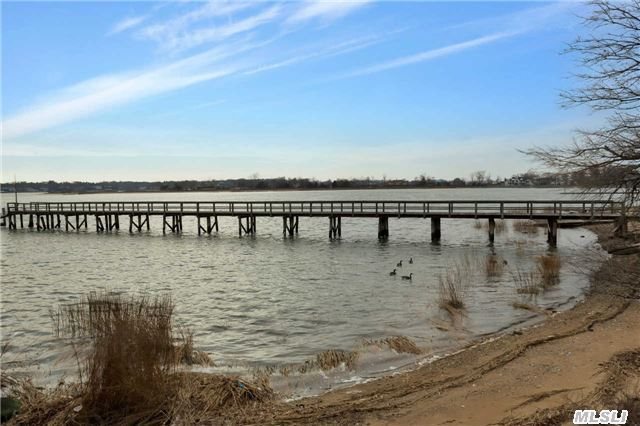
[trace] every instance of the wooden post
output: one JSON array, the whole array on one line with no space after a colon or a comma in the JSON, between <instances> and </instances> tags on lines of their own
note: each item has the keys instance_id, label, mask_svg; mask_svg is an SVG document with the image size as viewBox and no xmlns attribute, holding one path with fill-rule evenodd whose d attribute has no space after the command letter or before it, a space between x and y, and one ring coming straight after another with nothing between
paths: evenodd
<instances>
[{"instance_id":1,"label":"wooden post","mask_svg":"<svg viewBox=\"0 0 640 426\"><path fill-rule=\"evenodd\" d=\"M129 232L132 233L133 231L133 224L134 218L133 214L130 214L129 217Z\"/></svg>"},{"instance_id":2,"label":"wooden post","mask_svg":"<svg viewBox=\"0 0 640 426\"><path fill-rule=\"evenodd\" d=\"M431 220L431 238L432 242L436 242L440 241L441 237L441 218L439 217L432 217Z\"/></svg>"},{"instance_id":3,"label":"wooden post","mask_svg":"<svg viewBox=\"0 0 640 426\"><path fill-rule=\"evenodd\" d=\"M493 218L489 218L489 240L491 244L493 244L495 239L495 219Z\"/></svg>"},{"instance_id":4,"label":"wooden post","mask_svg":"<svg viewBox=\"0 0 640 426\"><path fill-rule=\"evenodd\" d=\"M388 238L389 237L389 233L388 216L380 216L379 218L378 229L378 239L380 240L384 240Z\"/></svg>"},{"instance_id":5,"label":"wooden post","mask_svg":"<svg viewBox=\"0 0 640 426\"><path fill-rule=\"evenodd\" d=\"M78 216L76 213L75 218L76 228L75 226L76 231L79 230L79 214Z\"/></svg>"},{"instance_id":6,"label":"wooden post","mask_svg":"<svg viewBox=\"0 0 640 426\"><path fill-rule=\"evenodd\" d=\"M557 245L557 228L558 230L557 223L558 223L556 218L549 218L548 221L548 244L554 247Z\"/></svg>"},{"instance_id":7,"label":"wooden post","mask_svg":"<svg viewBox=\"0 0 640 426\"><path fill-rule=\"evenodd\" d=\"M329 238L332 239L340 238L341 236L341 217L339 216L330 216L330 223Z\"/></svg>"},{"instance_id":8,"label":"wooden post","mask_svg":"<svg viewBox=\"0 0 640 426\"><path fill-rule=\"evenodd\" d=\"M34 226L33 218L34 220L33 214L30 214L29 217L29 222L28 226L29 228L33 228Z\"/></svg>"},{"instance_id":9,"label":"wooden post","mask_svg":"<svg viewBox=\"0 0 640 426\"><path fill-rule=\"evenodd\" d=\"M114 214L115 220L115 226L116 230L119 230L119 216L117 213L115 216Z\"/></svg>"},{"instance_id":10,"label":"wooden post","mask_svg":"<svg viewBox=\"0 0 640 426\"><path fill-rule=\"evenodd\" d=\"M211 234L212 227L211 226L211 217L209 216L207 216L207 220L206 231L208 234Z\"/></svg>"},{"instance_id":11,"label":"wooden post","mask_svg":"<svg viewBox=\"0 0 640 426\"><path fill-rule=\"evenodd\" d=\"M23 216L24 215L20 214L20 222L21 228L24 228L23 220Z\"/></svg>"}]
</instances>

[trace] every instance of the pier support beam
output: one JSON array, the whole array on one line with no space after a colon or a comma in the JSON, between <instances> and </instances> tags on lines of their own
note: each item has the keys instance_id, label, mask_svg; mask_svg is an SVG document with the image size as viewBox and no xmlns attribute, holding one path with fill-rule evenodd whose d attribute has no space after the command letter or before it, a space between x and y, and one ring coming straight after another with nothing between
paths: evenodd
<instances>
[{"instance_id":1,"label":"pier support beam","mask_svg":"<svg viewBox=\"0 0 640 426\"><path fill-rule=\"evenodd\" d=\"M330 219L329 238L330 239L336 239L341 238L341 217L339 216L330 216L329 219Z\"/></svg>"},{"instance_id":2,"label":"pier support beam","mask_svg":"<svg viewBox=\"0 0 640 426\"><path fill-rule=\"evenodd\" d=\"M379 219L378 224L378 239L380 240L384 240L388 239L389 235L389 231L388 216L382 216L377 219Z\"/></svg>"},{"instance_id":3,"label":"pier support beam","mask_svg":"<svg viewBox=\"0 0 640 426\"><path fill-rule=\"evenodd\" d=\"M144 215L144 219L142 214L129 214L129 233L133 232L134 226L137 232L141 232L142 228L146 225L149 231L149 215Z\"/></svg>"},{"instance_id":4,"label":"pier support beam","mask_svg":"<svg viewBox=\"0 0 640 426\"><path fill-rule=\"evenodd\" d=\"M211 234L214 229L217 233L218 231L218 218L217 216L213 216L214 220L213 219L213 224L211 220L212 216L206 216L206 227L201 226L201 220L202 216L198 216L197 218L198 234L199 236L203 232L209 234Z\"/></svg>"},{"instance_id":5,"label":"pier support beam","mask_svg":"<svg viewBox=\"0 0 640 426\"><path fill-rule=\"evenodd\" d=\"M77 228L78 221L78 217L77 215L75 216L76 220L76 225L74 226L69 219L70 217L69 215L65 215L65 229L68 233L70 227L71 228L74 230L78 229Z\"/></svg>"},{"instance_id":6,"label":"pier support beam","mask_svg":"<svg viewBox=\"0 0 640 426\"><path fill-rule=\"evenodd\" d=\"M164 214L163 217L163 233L166 233L166 228L168 228L174 233L181 233L183 228L182 227L182 214L172 214L168 215ZM171 217L171 225L167 220L168 217Z\"/></svg>"},{"instance_id":7,"label":"pier support beam","mask_svg":"<svg viewBox=\"0 0 640 426\"><path fill-rule=\"evenodd\" d=\"M432 242L439 242L441 238L441 218L439 217L432 217L431 220L431 238Z\"/></svg>"},{"instance_id":8,"label":"pier support beam","mask_svg":"<svg viewBox=\"0 0 640 426\"><path fill-rule=\"evenodd\" d=\"M242 235L256 235L256 216L238 216L239 224L239 236L242 237ZM244 219L244 224L242 223Z\"/></svg>"},{"instance_id":9,"label":"pier support beam","mask_svg":"<svg viewBox=\"0 0 640 426\"><path fill-rule=\"evenodd\" d=\"M95 216L96 228L96 232L103 232L105 229L105 227L100 216L101 215L96 214Z\"/></svg>"},{"instance_id":10,"label":"pier support beam","mask_svg":"<svg viewBox=\"0 0 640 426\"><path fill-rule=\"evenodd\" d=\"M29 221L28 226L29 228L33 228L34 226L34 219L33 214L30 214L29 217Z\"/></svg>"},{"instance_id":11,"label":"pier support beam","mask_svg":"<svg viewBox=\"0 0 640 426\"><path fill-rule=\"evenodd\" d=\"M488 229L489 237L489 241L492 245L494 243L495 237L495 226L496 228L495 220L494 218L490 218L488 219L489 223Z\"/></svg>"},{"instance_id":12,"label":"pier support beam","mask_svg":"<svg viewBox=\"0 0 640 426\"><path fill-rule=\"evenodd\" d=\"M293 216L283 216L283 236L293 236L298 233L298 229L299 217L291 215Z\"/></svg>"},{"instance_id":13,"label":"pier support beam","mask_svg":"<svg viewBox=\"0 0 640 426\"><path fill-rule=\"evenodd\" d=\"M547 240L549 244L550 245L554 247L557 245L558 223L556 218L549 218L548 221L548 225Z\"/></svg>"}]
</instances>

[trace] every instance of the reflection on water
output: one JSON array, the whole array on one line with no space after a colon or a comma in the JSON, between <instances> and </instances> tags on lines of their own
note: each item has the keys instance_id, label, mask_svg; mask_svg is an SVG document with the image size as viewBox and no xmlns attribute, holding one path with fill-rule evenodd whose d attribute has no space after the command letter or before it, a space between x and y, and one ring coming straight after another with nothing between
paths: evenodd
<instances>
[{"instance_id":1,"label":"reflection on water","mask_svg":"<svg viewBox=\"0 0 640 426\"><path fill-rule=\"evenodd\" d=\"M98 288L127 292L171 293L176 301L178 321L194 330L197 347L213 354L219 369L242 371L248 367L303 363L325 349L354 350L365 339L377 339L397 335L409 336L430 355L457 347L480 335L492 333L533 316L531 312L513 309L512 303L518 299L509 270L533 268L535 256L549 252L544 231L531 236L514 231L511 225L497 235L494 247L488 247L486 231L471 220L443 220L441 244L431 245L428 219L390 219L390 239L384 243L377 240L377 220L343 218L341 241L328 241L328 219L301 217L298 237L283 238L280 218L258 218L256 237L237 237L237 220L221 217L219 234L198 237L195 218L185 218L183 235L162 234L161 218L152 218L151 231L130 235L124 225L119 232L97 235L89 224L89 231L71 232L1 231L2 299L1 327L3 341L12 341L6 359L32 360L44 377L73 371L68 362L56 362L60 357L60 344L52 337L49 310L59 304L77 301L82 293ZM427 190L243 193L67 195L63 201L90 200L251 200L281 199L298 200L383 199L557 199L563 195L547 190ZM481 260L466 292L466 314L455 326L438 305L438 277L454 259L465 256ZM587 282L584 278L563 267L558 285L538 296L536 301L542 308L562 305L579 297ZM358 378L373 375L414 362L416 357L368 348L358 360ZM561 229L556 254L564 258L576 256L595 243L595 235L581 229ZM508 261L504 272L487 278L482 261L492 252ZM283 388L300 393L318 383L328 383L324 375L317 373L306 376L304 384L288 382ZM400 259L406 260L398 275L413 273L412 282L388 275ZM61 196L24 194L19 201L59 200ZM335 381L349 383L354 373L337 372Z\"/></svg>"}]
</instances>

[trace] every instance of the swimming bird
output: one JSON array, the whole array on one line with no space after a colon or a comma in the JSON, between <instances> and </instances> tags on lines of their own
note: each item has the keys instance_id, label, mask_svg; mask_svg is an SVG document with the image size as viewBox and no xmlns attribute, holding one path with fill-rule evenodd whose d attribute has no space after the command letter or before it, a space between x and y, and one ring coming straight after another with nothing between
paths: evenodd
<instances>
[{"instance_id":1,"label":"swimming bird","mask_svg":"<svg viewBox=\"0 0 640 426\"><path fill-rule=\"evenodd\" d=\"M408 275L403 275L402 278L404 280L412 280L412 277L413 273L411 273L407 276Z\"/></svg>"},{"instance_id":2,"label":"swimming bird","mask_svg":"<svg viewBox=\"0 0 640 426\"><path fill-rule=\"evenodd\" d=\"M390 276L395 276L396 274L396 269L394 268L392 272L389 273Z\"/></svg>"},{"instance_id":3,"label":"swimming bird","mask_svg":"<svg viewBox=\"0 0 640 426\"><path fill-rule=\"evenodd\" d=\"M412 256L409 260L409 264L413 264L413 261Z\"/></svg>"},{"instance_id":4,"label":"swimming bird","mask_svg":"<svg viewBox=\"0 0 640 426\"><path fill-rule=\"evenodd\" d=\"M398 267L402 267L402 259L396 266Z\"/></svg>"}]
</instances>

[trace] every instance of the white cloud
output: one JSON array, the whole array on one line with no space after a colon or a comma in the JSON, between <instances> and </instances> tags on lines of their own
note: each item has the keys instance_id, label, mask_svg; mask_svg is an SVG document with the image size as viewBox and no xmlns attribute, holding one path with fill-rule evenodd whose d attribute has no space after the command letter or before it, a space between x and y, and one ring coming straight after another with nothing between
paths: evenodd
<instances>
[{"instance_id":1,"label":"white cloud","mask_svg":"<svg viewBox=\"0 0 640 426\"><path fill-rule=\"evenodd\" d=\"M356 70L340 76L346 78L376 73L404 66L410 65L427 61L457 53L469 49L498 41L519 34L518 32L503 32L492 34L462 42L438 48L425 51L416 54L398 58Z\"/></svg>"},{"instance_id":2,"label":"white cloud","mask_svg":"<svg viewBox=\"0 0 640 426\"><path fill-rule=\"evenodd\" d=\"M240 44L236 43L218 47L153 69L101 76L87 80L66 88L53 94L46 99L24 111L2 120L3 139L9 139L70 122L111 108L155 95L176 90L206 81L223 77L237 72L241 66L222 62L222 60L265 44Z\"/></svg>"},{"instance_id":3,"label":"white cloud","mask_svg":"<svg viewBox=\"0 0 640 426\"><path fill-rule=\"evenodd\" d=\"M147 15L142 15L138 16L125 18L113 25L112 29L106 35L114 35L133 28L138 26L149 18Z\"/></svg>"},{"instance_id":4,"label":"white cloud","mask_svg":"<svg viewBox=\"0 0 640 426\"><path fill-rule=\"evenodd\" d=\"M302 6L293 14L287 19L286 23L291 24L299 24L310 20L317 19L331 20L340 18L360 8L370 2L370 0L361 0L357 1L345 0L341 1L321 0L304 2Z\"/></svg>"},{"instance_id":5,"label":"white cloud","mask_svg":"<svg viewBox=\"0 0 640 426\"><path fill-rule=\"evenodd\" d=\"M217 41L239 33L251 30L276 18L281 7L277 5L240 20L233 20L233 14L253 6L256 3L244 2L228 2L208 2L198 8L167 21L150 25L141 29L138 33L139 37L157 42L164 50L179 50L191 48L210 41ZM190 27L201 21L209 20L220 17L228 17L227 21L223 24L210 22L204 27L194 29Z\"/></svg>"}]
</instances>

